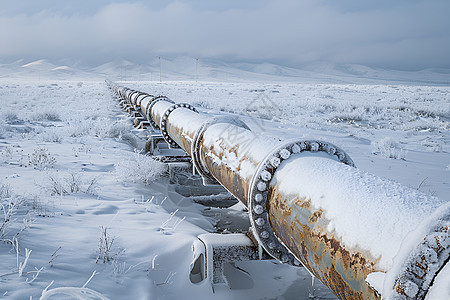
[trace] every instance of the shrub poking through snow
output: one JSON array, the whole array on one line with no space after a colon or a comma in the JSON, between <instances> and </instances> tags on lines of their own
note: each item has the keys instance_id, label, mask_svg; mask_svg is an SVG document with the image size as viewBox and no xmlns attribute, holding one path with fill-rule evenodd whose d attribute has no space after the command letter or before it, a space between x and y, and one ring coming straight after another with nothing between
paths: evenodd
<instances>
[{"instance_id":1,"label":"shrub poking through snow","mask_svg":"<svg viewBox=\"0 0 450 300\"><path fill-rule=\"evenodd\" d=\"M8 184L4 184L0 182L0 200L5 200L3 199L10 198L11 196L11 189L9 185Z\"/></svg>"},{"instance_id":2,"label":"shrub poking through snow","mask_svg":"<svg viewBox=\"0 0 450 300\"><path fill-rule=\"evenodd\" d=\"M66 175L62 176L55 172L55 173L48 175L48 184L44 188L50 191L50 195L65 195L74 193L96 194L97 182L97 178L84 179L81 173L70 172Z\"/></svg>"},{"instance_id":3,"label":"shrub poking through snow","mask_svg":"<svg viewBox=\"0 0 450 300\"><path fill-rule=\"evenodd\" d=\"M12 111L8 111L4 113L3 112L2 118L8 123L18 123L22 121L22 120L19 119L16 112Z\"/></svg>"},{"instance_id":4,"label":"shrub poking through snow","mask_svg":"<svg viewBox=\"0 0 450 300\"><path fill-rule=\"evenodd\" d=\"M115 165L116 170L115 170L117 179L119 180L149 184L154 181L166 171L166 167L163 163L156 161L150 157L142 154L136 151L131 160L119 162L119 163Z\"/></svg>"},{"instance_id":5,"label":"shrub poking through snow","mask_svg":"<svg viewBox=\"0 0 450 300\"><path fill-rule=\"evenodd\" d=\"M5 242L11 243L13 237L16 237L20 234L21 230L18 232L9 232L8 228L16 221L14 217L21 206L22 206L24 202L23 198L17 196L13 194L9 185L0 182L0 240Z\"/></svg>"},{"instance_id":6,"label":"shrub poking through snow","mask_svg":"<svg viewBox=\"0 0 450 300\"><path fill-rule=\"evenodd\" d=\"M59 128L47 128L40 136L41 138L44 142L61 143L64 137L65 133L64 131Z\"/></svg>"},{"instance_id":7,"label":"shrub poking through snow","mask_svg":"<svg viewBox=\"0 0 450 300\"><path fill-rule=\"evenodd\" d=\"M58 121L62 121L58 112L54 111L46 110L48 111L41 111L37 112L33 115L32 119L36 121L51 121L55 122Z\"/></svg>"},{"instance_id":8,"label":"shrub poking through snow","mask_svg":"<svg viewBox=\"0 0 450 300\"><path fill-rule=\"evenodd\" d=\"M112 124L111 124L108 131L108 136L112 138L116 138L116 139L125 141L127 142L134 147L138 146L137 145L137 140L135 136L130 132L130 126L128 123L122 122L116 122Z\"/></svg>"},{"instance_id":9,"label":"shrub poking through snow","mask_svg":"<svg viewBox=\"0 0 450 300\"><path fill-rule=\"evenodd\" d=\"M96 262L97 264L100 260L104 263L111 261L113 259L111 255L111 249L115 238L110 235L107 231L107 227L100 226L101 232L99 240L99 250Z\"/></svg>"},{"instance_id":10,"label":"shrub poking through snow","mask_svg":"<svg viewBox=\"0 0 450 300\"><path fill-rule=\"evenodd\" d=\"M41 169L51 167L56 163L56 160L54 156L49 152L47 148L43 147L36 147L32 153L28 155L28 166L32 166L36 169Z\"/></svg>"},{"instance_id":11,"label":"shrub poking through snow","mask_svg":"<svg viewBox=\"0 0 450 300\"><path fill-rule=\"evenodd\" d=\"M388 137L387 137L375 142L371 143L373 150L372 148L372 153L374 154L383 156L387 158L400 159L404 159L405 157L406 152L402 149L401 148L399 144L390 138Z\"/></svg>"}]
</instances>

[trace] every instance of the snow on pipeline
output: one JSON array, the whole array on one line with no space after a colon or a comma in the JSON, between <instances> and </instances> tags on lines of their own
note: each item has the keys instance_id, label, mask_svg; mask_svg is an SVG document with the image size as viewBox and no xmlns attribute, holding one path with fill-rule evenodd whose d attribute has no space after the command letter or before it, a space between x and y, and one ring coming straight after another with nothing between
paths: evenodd
<instances>
[{"instance_id":1,"label":"snow on pipeline","mask_svg":"<svg viewBox=\"0 0 450 300\"><path fill-rule=\"evenodd\" d=\"M249 262L240 266L252 277L252 287L247 289L212 289L208 283L192 284L188 278L192 259L192 246L198 235L214 231L214 220L202 214L203 206L177 198L167 185L164 165L140 153L143 143L140 137L134 134L131 122L117 105L103 81L56 81L52 80L28 81L0 79L0 198L2 206L0 230L0 293L4 299L48 299L56 298L107 299L243 299L335 299L334 295L317 280L311 286L311 278L304 268L296 269L269 262ZM437 197L439 203L447 207L450 200L449 174L450 170L450 88L443 86L357 85L276 83L174 82L128 82L123 84L154 94L163 94L177 102L186 102L211 113L241 114L248 125L261 131L270 139L284 135L288 137L321 138L339 146L351 156L359 170L400 182L404 188ZM367 203L364 228L370 228L371 232L349 229L357 236L347 235L349 244L355 238L369 244L377 242L370 237L389 234L393 239L410 225L407 217L415 211L393 211L388 215L379 216L375 203ZM379 263L401 269L399 264L420 236L408 236L405 241L395 240L395 245L379 244L374 248L381 253L390 253ZM450 299L450 273L446 265L434 282L427 299ZM398 218L398 228L383 228L382 219ZM369 281L381 287L393 278L374 276ZM430 211L416 211L423 219L422 227L424 231L432 224L427 223ZM333 199L340 186L330 187L330 195L321 200ZM302 161L309 169L321 161ZM348 223L333 225L346 232ZM359 195L347 195L350 201L356 201ZM334 213L357 208L336 208ZM312 184L309 192L313 197L317 192ZM398 207L408 207L408 203L392 203ZM243 207L238 204L235 211L242 211Z\"/></svg>"}]
</instances>

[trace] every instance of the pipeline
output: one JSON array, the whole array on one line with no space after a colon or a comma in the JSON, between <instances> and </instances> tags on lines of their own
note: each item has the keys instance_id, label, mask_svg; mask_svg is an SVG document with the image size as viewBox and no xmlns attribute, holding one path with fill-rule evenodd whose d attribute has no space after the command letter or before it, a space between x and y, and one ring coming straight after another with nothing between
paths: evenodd
<instances>
[{"instance_id":1,"label":"pipeline","mask_svg":"<svg viewBox=\"0 0 450 300\"><path fill-rule=\"evenodd\" d=\"M260 133L254 132L239 118L226 116L211 116L186 103L177 103L164 96L156 96L126 88L107 80L108 86L124 105L135 112L137 117L158 129L170 147L183 149L191 158L196 170L203 178L206 185L218 182L248 207L251 228L249 232L260 247L281 263L304 266L341 299L424 299L439 273L449 261L450 253L450 204L388 180L358 170L350 157L340 148L326 141L298 139L285 140L270 138Z\"/></svg>"}]
</instances>

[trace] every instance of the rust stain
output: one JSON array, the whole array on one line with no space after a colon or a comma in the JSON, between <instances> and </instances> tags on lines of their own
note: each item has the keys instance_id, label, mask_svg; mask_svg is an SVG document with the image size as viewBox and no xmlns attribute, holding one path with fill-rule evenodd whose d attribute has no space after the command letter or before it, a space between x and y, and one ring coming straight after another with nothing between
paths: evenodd
<instances>
[{"instance_id":1,"label":"rust stain","mask_svg":"<svg viewBox=\"0 0 450 300\"><path fill-rule=\"evenodd\" d=\"M191 136L189 132L184 131L183 128L178 127L170 124L169 122L167 127L169 134L174 141L190 155L192 155L191 150L191 141L193 137Z\"/></svg>"},{"instance_id":2,"label":"rust stain","mask_svg":"<svg viewBox=\"0 0 450 300\"><path fill-rule=\"evenodd\" d=\"M403 282L397 282L396 286L395 287L396 292L402 295L407 296L406 292L406 288Z\"/></svg>"},{"instance_id":3,"label":"rust stain","mask_svg":"<svg viewBox=\"0 0 450 300\"><path fill-rule=\"evenodd\" d=\"M311 202L310 199L306 199L306 197L303 197L295 201L296 205L303 208L307 209L311 206Z\"/></svg>"},{"instance_id":4,"label":"rust stain","mask_svg":"<svg viewBox=\"0 0 450 300\"><path fill-rule=\"evenodd\" d=\"M202 151L200 151L201 157L210 173L216 178L220 178L220 181L223 186L238 199L246 205L247 205L247 198L249 187L249 183L243 179L235 172L231 170L222 164L218 165L211 159Z\"/></svg>"},{"instance_id":5,"label":"rust stain","mask_svg":"<svg viewBox=\"0 0 450 300\"><path fill-rule=\"evenodd\" d=\"M308 221L308 223L316 223L321 216L323 212L320 208L317 212L316 210L313 214L312 213Z\"/></svg>"},{"instance_id":6,"label":"rust stain","mask_svg":"<svg viewBox=\"0 0 450 300\"><path fill-rule=\"evenodd\" d=\"M268 206L269 220L276 234L313 274L335 293L340 299L380 299L380 295L364 281L368 274L379 270L375 268L376 260L357 250L346 249L335 237L320 226L320 222L324 223L322 210L312 211L311 200L300 197L294 201L287 201L277 190L275 186L270 189ZM297 216L298 210L293 211L294 204L309 217L307 224L303 224Z\"/></svg>"},{"instance_id":7,"label":"rust stain","mask_svg":"<svg viewBox=\"0 0 450 300\"><path fill-rule=\"evenodd\" d=\"M356 299L354 300L364 299L362 292L353 290L349 285L343 278L339 272L338 273L333 264L329 270L327 281L328 287L341 299Z\"/></svg>"}]
</instances>

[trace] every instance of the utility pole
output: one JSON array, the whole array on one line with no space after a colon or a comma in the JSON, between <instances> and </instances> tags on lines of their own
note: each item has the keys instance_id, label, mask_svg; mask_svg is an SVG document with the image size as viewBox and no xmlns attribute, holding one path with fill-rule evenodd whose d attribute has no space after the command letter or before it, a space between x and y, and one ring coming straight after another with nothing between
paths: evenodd
<instances>
[{"instance_id":1,"label":"utility pole","mask_svg":"<svg viewBox=\"0 0 450 300\"><path fill-rule=\"evenodd\" d=\"M162 82L162 78L161 67L161 56L158 56L159 61L159 65L160 77L160 82Z\"/></svg>"},{"instance_id":2,"label":"utility pole","mask_svg":"<svg viewBox=\"0 0 450 300\"><path fill-rule=\"evenodd\" d=\"M196 83L198 80L198 66L199 58L195 58L196 62Z\"/></svg>"}]
</instances>

